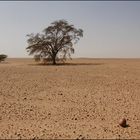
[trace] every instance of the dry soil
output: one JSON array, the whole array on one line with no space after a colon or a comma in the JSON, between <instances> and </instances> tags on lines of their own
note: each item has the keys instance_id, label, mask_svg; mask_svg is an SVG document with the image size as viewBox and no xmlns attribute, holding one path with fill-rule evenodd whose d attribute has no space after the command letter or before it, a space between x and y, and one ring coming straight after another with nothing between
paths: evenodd
<instances>
[{"instance_id":1,"label":"dry soil","mask_svg":"<svg viewBox=\"0 0 140 140\"><path fill-rule=\"evenodd\" d=\"M140 59L74 59L67 64L54 66L48 65L38 65L31 59L7 59L6 61L0 64L0 138L15 139L69 139L101 139L105 138L110 139L130 139L140 139ZM119 126L119 120L126 117L128 126L125 128Z\"/></svg>"}]
</instances>

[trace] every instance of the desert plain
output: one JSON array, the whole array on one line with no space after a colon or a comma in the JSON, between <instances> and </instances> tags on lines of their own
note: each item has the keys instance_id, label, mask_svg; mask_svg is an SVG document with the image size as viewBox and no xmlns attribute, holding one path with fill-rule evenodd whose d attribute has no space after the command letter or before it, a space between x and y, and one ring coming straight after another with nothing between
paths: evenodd
<instances>
[{"instance_id":1,"label":"desert plain","mask_svg":"<svg viewBox=\"0 0 140 140\"><path fill-rule=\"evenodd\" d=\"M4 62L0 63L0 139L74 139L140 139L140 59L74 59L69 61L64 65L58 65L54 66L50 65L39 65L32 59L16 59L8 59ZM122 118L126 118L128 126L125 128L119 126L119 120Z\"/></svg>"}]
</instances>

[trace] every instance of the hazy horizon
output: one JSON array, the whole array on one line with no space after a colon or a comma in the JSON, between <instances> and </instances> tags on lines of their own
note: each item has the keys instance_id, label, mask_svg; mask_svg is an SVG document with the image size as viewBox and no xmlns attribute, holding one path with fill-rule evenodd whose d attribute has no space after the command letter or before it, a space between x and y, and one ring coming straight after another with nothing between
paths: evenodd
<instances>
[{"instance_id":1,"label":"hazy horizon","mask_svg":"<svg viewBox=\"0 0 140 140\"><path fill-rule=\"evenodd\" d=\"M34 56L29 56L26 50L27 44L27 39L26 35L32 33L37 33L42 31L42 30L50 25L50 23L56 20L64 19L77 28L82 28L84 31L84 37L76 44L75 49L75 54L71 57L76 58L140 58L140 2L138 1L74 1L28 1L0 1L0 10L1 24L0 29L2 33L0 35L0 54L6 54L10 58L26 58Z\"/></svg>"}]
</instances>

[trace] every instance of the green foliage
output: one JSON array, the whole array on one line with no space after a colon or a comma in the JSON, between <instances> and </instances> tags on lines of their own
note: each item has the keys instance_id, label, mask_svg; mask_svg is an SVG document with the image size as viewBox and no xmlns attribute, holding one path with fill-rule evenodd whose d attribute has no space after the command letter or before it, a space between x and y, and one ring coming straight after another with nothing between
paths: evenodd
<instances>
[{"instance_id":1,"label":"green foliage","mask_svg":"<svg viewBox=\"0 0 140 140\"><path fill-rule=\"evenodd\" d=\"M0 54L0 62L5 60L7 57L8 56L4 54Z\"/></svg>"},{"instance_id":2,"label":"green foliage","mask_svg":"<svg viewBox=\"0 0 140 140\"><path fill-rule=\"evenodd\" d=\"M83 37L83 30L81 29L77 29L73 26L75 25L70 25L67 21L63 20L60 20L53 22L50 26L44 29L42 34L36 33L38 34L33 34L26 35L29 37L27 41L28 43L28 47L26 48L29 53L29 55L35 55L35 57L34 57L36 61L39 61L43 59L47 61L47 60L53 63L54 64L56 64L56 61L62 60L65 61L67 57L68 58L71 58L71 53L74 53L74 50L73 45L81 38L79 37Z\"/></svg>"}]
</instances>

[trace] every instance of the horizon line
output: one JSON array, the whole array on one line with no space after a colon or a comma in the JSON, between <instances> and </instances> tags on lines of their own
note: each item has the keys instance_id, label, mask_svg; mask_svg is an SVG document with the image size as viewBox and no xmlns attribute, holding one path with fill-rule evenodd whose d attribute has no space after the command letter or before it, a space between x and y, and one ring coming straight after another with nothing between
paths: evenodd
<instances>
[{"instance_id":1,"label":"horizon line","mask_svg":"<svg viewBox=\"0 0 140 140\"><path fill-rule=\"evenodd\" d=\"M140 57L73 57L75 58L71 58L74 59L140 59ZM9 57L6 59L35 59L32 57ZM70 58L66 59L69 60L69 59Z\"/></svg>"}]
</instances>

